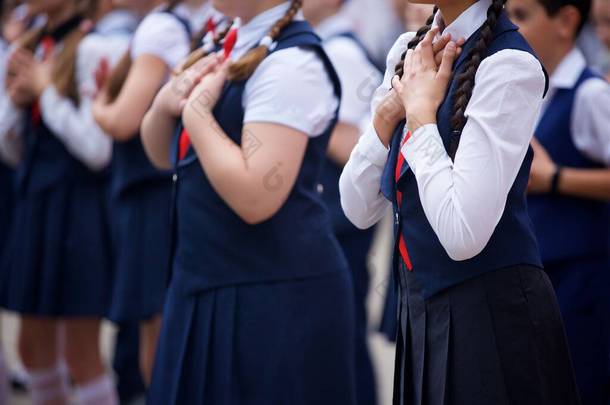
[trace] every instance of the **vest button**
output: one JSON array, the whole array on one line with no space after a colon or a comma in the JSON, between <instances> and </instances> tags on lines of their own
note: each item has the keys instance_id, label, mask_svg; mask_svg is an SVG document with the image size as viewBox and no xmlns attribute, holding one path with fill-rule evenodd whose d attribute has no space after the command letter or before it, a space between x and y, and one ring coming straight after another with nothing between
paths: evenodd
<instances>
[{"instance_id":1,"label":"vest button","mask_svg":"<svg viewBox=\"0 0 610 405\"><path fill-rule=\"evenodd\" d=\"M177 182L178 178L178 175L174 173L172 177L172 180L174 183Z\"/></svg>"},{"instance_id":2,"label":"vest button","mask_svg":"<svg viewBox=\"0 0 610 405\"><path fill-rule=\"evenodd\" d=\"M395 214L395 225L397 225L398 226L400 221L399 214L397 211Z\"/></svg>"},{"instance_id":3,"label":"vest button","mask_svg":"<svg viewBox=\"0 0 610 405\"><path fill-rule=\"evenodd\" d=\"M322 194L324 191L324 186L320 183L319 182L316 186L316 191L320 194Z\"/></svg>"}]
</instances>

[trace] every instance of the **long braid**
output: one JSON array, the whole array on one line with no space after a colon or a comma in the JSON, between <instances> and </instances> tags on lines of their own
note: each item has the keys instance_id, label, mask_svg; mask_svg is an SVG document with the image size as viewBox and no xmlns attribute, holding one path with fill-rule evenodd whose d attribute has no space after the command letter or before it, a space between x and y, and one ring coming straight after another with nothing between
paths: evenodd
<instances>
[{"instance_id":1,"label":"long braid","mask_svg":"<svg viewBox=\"0 0 610 405\"><path fill-rule=\"evenodd\" d=\"M230 67L229 72L229 79L233 81L239 81L248 79L268 54L270 48L265 44L260 44L259 46L251 50L239 60ZM284 28L291 23L298 12L301 9L303 0L292 0L290 7L282 18L276 22L267 35L272 40L276 40Z\"/></svg>"},{"instance_id":2,"label":"long braid","mask_svg":"<svg viewBox=\"0 0 610 405\"><path fill-rule=\"evenodd\" d=\"M395 74L402 78L404 71L404 64L406 56L408 49L415 49L420 42L422 41L426 34L430 31L435 15L438 10L438 6L435 6L433 12L427 20L424 26L423 26L418 30L413 38L409 41L407 49L402 53L400 62L396 65L395 70Z\"/></svg>"},{"instance_id":3,"label":"long braid","mask_svg":"<svg viewBox=\"0 0 610 405\"><path fill-rule=\"evenodd\" d=\"M493 0L492 4L487 11L487 18L480 30L480 37L468 55L465 65L464 71L456 77L457 83L457 89L455 93L451 122L453 129L449 154L453 159L457 151L462 131L465 125L467 120L464 114L471 97L475 82L475 78L477 70L486 52L494 37L493 33L503 9L506 0Z\"/></svg>"},{"instance_id":4,"label":"long braid","mask_svg":"<svg viewBox=\"0 0 610 405\"><path fill-rule=\"evenodd\" d=\"M188 57L186 61L174 74L178 75L183 72L187 69L192 66L198 61L206 56L210 54L210 53L202 47L198 47L194 49ZM218 47L222 42L230 30L232 26L232 22L228 21L225 28L221 32L217 33L213 40L214 44L214 48ZM198 45L203 37L197 42Z\"/></svg>"}]
</instances>

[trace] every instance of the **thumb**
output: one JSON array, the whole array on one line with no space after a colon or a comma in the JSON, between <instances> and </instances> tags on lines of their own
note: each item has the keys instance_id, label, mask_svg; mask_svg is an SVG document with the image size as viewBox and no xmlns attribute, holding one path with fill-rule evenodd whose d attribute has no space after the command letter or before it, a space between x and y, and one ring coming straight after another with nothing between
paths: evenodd
<instances>
[{"instance_id":1,"label":"thumb","mask_svg":"<svg viewBox=\"0 0 610 405\"><path fill-rule=\"evenodd\" d=\"M391 85L392 83L392 88L395 90L398 95L401 95L403 91L403 85L399 76L397 75L396 75L392 78Z\"/></svg>"},{"instance_id":2,"label":"thumb","mask_svg":"<svg viewBox=\"0 0 610 405\"><path fill-rule=\"evenodd\" d=\"M453 69L453 63L455 60L457 53L457 47L455 42L451 41L446 45L438 72L437 77L449 80Z\"/></svg>"}]
</instances>

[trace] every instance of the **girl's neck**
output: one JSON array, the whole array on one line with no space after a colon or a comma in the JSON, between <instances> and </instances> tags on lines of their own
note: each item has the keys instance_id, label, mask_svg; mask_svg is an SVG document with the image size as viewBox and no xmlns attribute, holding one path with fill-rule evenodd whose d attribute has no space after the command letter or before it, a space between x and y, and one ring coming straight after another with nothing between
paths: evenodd
<instances>
[{"instance_id":1,"label":"girl's neck","mask_svg":"<svg viewBox=\"0 0 610 405\"><path fill-rule=\"evenodd\" d=\"M438 6L442 16L445 26L447 26L454 22L461 14L473 4L477 2L477 0L466 0L468 1L456 2L451 1L446 4L439 2Z\"/></svg>"},{"instance_id":2,"label":"girl's neck","mask_svg":"<svg viewBox=\"0 0 610 405\"><path fill-rule=\"evenodd\" d=\"M258 15L268 10L285 2L285 0L262 0L257 2L249 1L247 6L241 8L239 16L245 25L247 23Z\"/></svg>"},{"instance_id":3,"label":"girl's neck","mask_svg":"<svg viewBox=\"0 0 610 405\"><path fill-rule=\"evenodd\" d=\"M46 14L48 27L52 30L58 27L62 24L67 21L71 18L76 14L77 10L75 2L71 2L70 6L61 7L57 10L53 12L47 12Z\"/></svg>"},{"instance_id":4,"label":"girl's neck","mask_svg":"<svg viewBox=\"0 0 610 405\"><path fill-rule=\"evenodd\" d=\"M190 9L196 9L200 7L208 1L205 0L185 0L181 3Z\"/></svg>"}]
</instances>

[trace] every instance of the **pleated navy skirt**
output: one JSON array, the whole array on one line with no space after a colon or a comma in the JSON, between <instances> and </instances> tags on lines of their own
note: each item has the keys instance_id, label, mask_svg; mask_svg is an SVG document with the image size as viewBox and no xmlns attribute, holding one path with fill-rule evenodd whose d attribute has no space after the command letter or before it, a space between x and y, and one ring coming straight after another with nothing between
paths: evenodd
<instances>
[{"instance_id":1,"label":"pleated navy skirt","mask_svg":"<svg viewBox=\"0 0 610 405\"><path fill-rule=\"evenodd\" d=\"M107 314L112 278L111 240L108 220L106 182L102 179L87 181L66 181L39 192L17 193L11 233L2 268L2 282L0 295L3 307L24 315L58 317L103 317Z\"/></svg>"},{"instance_id":2,"label":"pleated navy skirt","mask_svg":"<svg viewBox=\"0 0 610 405\"><path fill-rule=\"evenodd\" d=\"M152 405L271 405L353 405L355 400L354 347L354 312L350 276L344 273L300 280L218 288L191 295L187 293L189 276L176 270L169 290L163 316L163 325L147 404Z\"/></svg>"},{"instance_id":3,"label":"pleated navy skirt","mask_svg":"<svg viewBox=\"0 0 610 405\"><path fill-rule=\"evenodd\" d=\"M590 405L610 405L610 261L608 257L583 257L576 259L569 259L553 263L545 263L545 269L555 289L566 330L567 338L573 361L576 379L583 404Z\"/></svg>"},{"instance_id":4,"label":"pleated navy skirt","mask_svg":"<svg viewBox=\"0 0 610 405\"><path fill-rule=\"evenodd\" d=\"M394 405L579 405L580 403L562 321L551 283L542 269L529 266L518 266L490 272L448 289L427 300L423 300L416 273L406 271L404 264L399 272L400 282L400 308L394 395Z\"/></svg>"},{"instance_id":5,"label":"pleated navy skirt","mask_svg":"<svg viewBox=\"0 0 610 405\"><path fill-rule=\"evenodd\" d=\"M375 229L360 230L352 226L351 231L337 233L337 239L347 258L353 282L353 286L355 310L355 338L356 360L355 364L357 396L357 405L375 405L377 401L377 394L374 370L368 346L368 324L366 304L369 288L369 272L367 264L368 255L372 244Z\"/></svg>"},{"instance_id":6,"label":"pleated navy skirt","mask_svg":"<svg viewBox=\"0 0 610 405\"><path fill-rule=\"evenodd\" d=\"M162 313L168 282L170 244L170 218L171 184L169 180L163 181L156 180L139 184L114 197L112 203L112 216L116 262L116 269L109 320L119 323L146 320Z\"/></svg>"}]
</instances>

